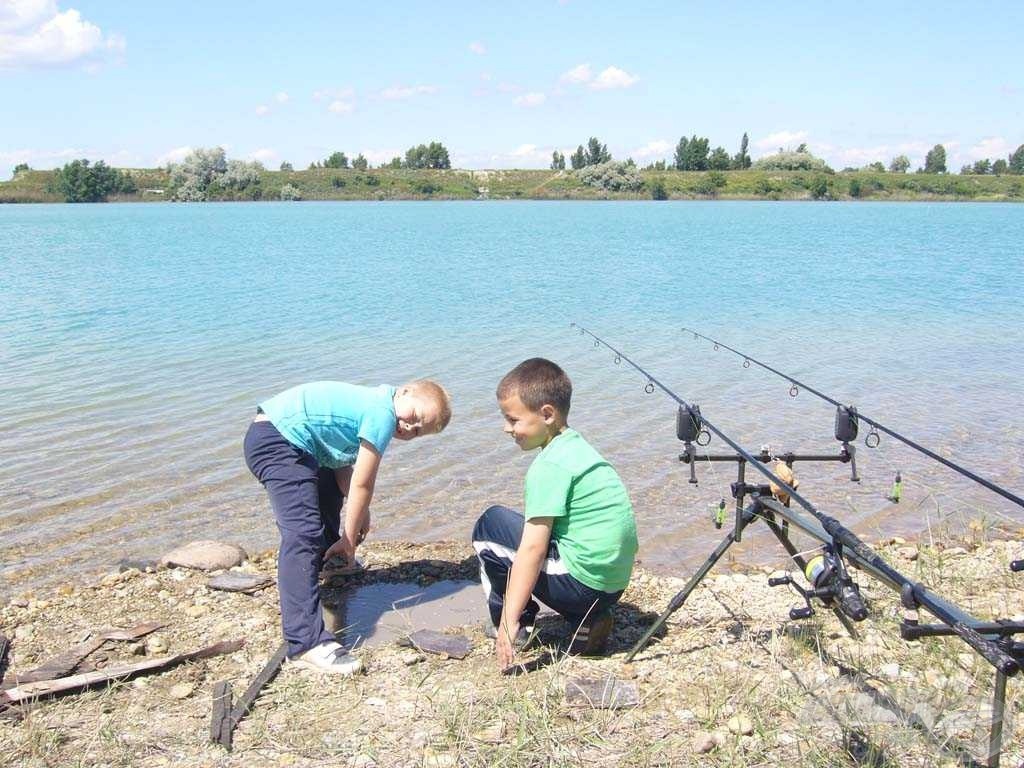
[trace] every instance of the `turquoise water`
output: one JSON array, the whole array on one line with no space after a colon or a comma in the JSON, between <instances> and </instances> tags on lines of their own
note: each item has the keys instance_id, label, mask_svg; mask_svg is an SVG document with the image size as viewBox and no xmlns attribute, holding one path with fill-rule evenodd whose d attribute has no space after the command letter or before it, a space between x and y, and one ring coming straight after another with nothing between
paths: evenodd
<instances>
[{"instance_id":1,"label":"turquoise water","mask_svg":"<svg viewBox=\"0 0 1024 768\"><path fill-rule=\"evenodd\" d=\"M544 354L563 364L575 382L572 422L619 468L635 500L645 563L666 569L700 556L720 535L708 523L707 507L728 492L729 470L703 466L695 488L676 459L673 404L568 327L575 320L621 347L725 430L755 449L768 442L777 450L833 450L831 408L805 394L790 399L787 386L680 332L691 326L782 368L1018 492L1023 491L1024 417L1021 410L1024 334L1019 318L1024 276L1024 206L990 204L412 202L0 207L0 578L62 578L76 570L104 570L122 556L153 556L185 538L226 538L256 549L275 545L276 536L265 497L241 460L241 439L257 400L303 380L334 378L372 384L430 375L448 386L456 415L448 432L388 451L373 508L374 536L389 538L465 538L482 506L495 501L520 506L522 475L529 460L503 434L492 391L501 374L525 357ZM916 531L956 513L1024 519L1020 510L885 440L877 451L860 448L861 485L846 483L847 468L830 465L800 469L805 494L866 534ZM896 468L904 472L906 499L898 508L883 500Z\"/></svg>"}]
</instances>

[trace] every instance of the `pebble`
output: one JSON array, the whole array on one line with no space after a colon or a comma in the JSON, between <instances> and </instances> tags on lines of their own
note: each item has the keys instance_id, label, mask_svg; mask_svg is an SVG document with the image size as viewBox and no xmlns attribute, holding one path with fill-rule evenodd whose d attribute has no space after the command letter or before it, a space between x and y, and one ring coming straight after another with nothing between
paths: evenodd
<instances>
[{"instance_id":1,"label":"pebble","mask_svg":"<svg viewBox=\"0 0 1024 768\"><path fill-rule=\"evenodd\" d=\"M174 685L170 690L169 695L173 698L179 700L185 699L191 696L194 690L194 687L192 683L182 683Z\"/></svg>"},{"instance_id":2,"label":"pebble","mask_svg":"<svg viewBox=\"0 0 1024 768\"><path fill-rule=\"evenodd\" d=\"M696 734L692 742L694 751L701 754L707 753L724 744L725 740L724 736L718 732L711 732L701 731Z\"/></svg>"},{"instance_id":3,"label":"pebble","mask_svg":"<svg viewBox=\"0 0 1024 768\"><path fill-rule=\"evenodd\" d=\"M145 644L145 647L147 655L159 655L168 651L169 647L168 641L164 638L159 636L148 639Z\"/></svg>"},{"instance_id":4,"label":"pebble","mask_svg":"<svg viewBox=\"0 0 1024 768\"><path fill-rule=\"evenodd\" d=\"M696 713L689 709L677 709L674 713L675 717L681 722L691 722L697 719Z\"/></svg>"},{"instance_id":5,"label":"pebble","mask_svg":"<svg viewBox=\"0 0 1024 768\"><path fill-rule=\"evenodd\" d=\"M505 739L506 729L503 720L499 718L489 724L474 735L478 740L489 743L500 743Z\"/></svg>"},{"instance_id":6,"label":"pebble","mask_svg":"<svg viewBox=\"0 0 1024 768\"><path fill-rule=\"evenodd\" d=\"M198 618L208 614L208 609L202 605L192 605L185 610L185 613L192 618Z\"/></svg>"},{"instance_id":7,"label":"pebble","mask_svg":"<svg viewBox=\"0 0 1024 768\"><path fill-rule=\"evenodd\" d=\"M75 593L75 585L71 583L63 583L57 587L57 593L62 596L69 596Z\"/></svg>"},{"instance_id":8,"label":"pebble","mask_svg":"<svg viewBox=\"0 0 1024 768\"><path fill-rule=\"evenodd\" d=\"M900 665L896 663L883 664L879 669L879 672L884 676L890 679L895 679L899 677L900 671Z\"/></svg>"},{"instance_id":9,"label":"pebble","mask_svg":"<svg viewBox=\"0 0 1024 768\"><path fill-rule=\"evenodd\" d=\"M891 543L898 546L907 544L907 540L905 538L897 536L891 537Z\"/></svg>"},{"instance_id":10,"label":"pebble","mask_svg":"<svg viewBox=\"0 0 1024 768\"><path fill-rule=\"evenodd\" d=\"M405 666L411 666L419 663L425 660L425 656L419 652L414 650L410 650L400 654L400 659Z\"/></svg>"},{"instance_id":11,"label":"pebble","mask_svg":"<svg viewBox=\"0 0 1024 768\"><path fill-rule=\"evenodd\" d=\"M966 555L968 554L968 550L962 547L953 547L943 551L946 556L954 557Z\"/></svg>"},{"instance_id":12,"label":"pebble","mask_svg":"<svg viewBox=\"0 0 1024 768\"><path fill-rule=\"evenodd\" d=\"M750 718L744 715L741 715L730 718L727 722L727 727L730 732L734 734L751 735L754 731L754 727Z\"/></svg>"},{"instance_id":13,"label":"pebble","mask_svg":"<svg viewBox=\"0 0 1024 768\"><path fill-rule=\"evenodd\" d=\"M455 757L449 753L435 753L430 751L426 751L423 760L423 765L427 768L449 768L458 764Z\"/></svg>"},{"instance_id":14,"label":"pebble","mask_svg":"<svg viewBox=\"0 0 1024 768\"><path fill-rule=\"evenodd\" d=\"M917 548L912 546L904 546L897 549L897 554L901 557L912 562L917 560L919 556L919 552Z\"/></svg>"}]
</instances>

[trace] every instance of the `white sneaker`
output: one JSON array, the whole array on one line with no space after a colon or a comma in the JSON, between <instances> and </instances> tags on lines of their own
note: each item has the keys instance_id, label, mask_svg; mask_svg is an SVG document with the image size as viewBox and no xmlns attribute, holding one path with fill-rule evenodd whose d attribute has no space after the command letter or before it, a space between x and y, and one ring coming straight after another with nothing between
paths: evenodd
<instances>
[{"instance_id":1,"label":"white sneaker","mask_svg":"<svg viewBox=\"0 0 1024 768\"><path fill-rule=\"evenodd\" d=\"M355 674L363 670L363 665L361 660L346 652L342 646L335 642L326 642L307 651L291 660L291 664L316 671L347 676Z\"/></svg>"}]
</instances>

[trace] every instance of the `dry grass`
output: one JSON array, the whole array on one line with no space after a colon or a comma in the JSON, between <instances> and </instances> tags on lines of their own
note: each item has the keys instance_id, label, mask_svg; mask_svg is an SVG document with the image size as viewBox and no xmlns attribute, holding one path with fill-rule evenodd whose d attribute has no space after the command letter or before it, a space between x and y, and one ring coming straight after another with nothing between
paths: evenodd
<instances>
[{"instance_id":1,"label":"dry grass","mask_svg":"<svg viewBox=\"0 0 1024 768\"><path fill-rule=\"evenodd\" d=\"M627 665L623 653L684 581L640 572L623 599L610 657L594 660L563 656L559 626L549 626L541 636L553 662L527 674L503 677L494 666L491 647L479 627L460 627L475 647L463 662L428 656L411 663L410 652L392 645L363 650L368 675L332 681L286 668L266 690L236 733L233 754L208 743L212 684L230 678L238 691L256 675L279 641L274 589L252 596L210 592L201 573L165 571L151 574L128 573L82 589L67 584L53 594L0 608L0 631L15 636L15 669L26 669L72 643L88 628L162 618L170 623L160 634L175 652L242 635L249 643L239 652L24 709L21 722L0 721L0 748L9 766L321 766L641 766L753 766L958 765L962 749L981 757L993 682L989 668L960 642L945 637L908 644L898 638L898 605L893 593L859 576L873 610L855 642L827 611L799 624L785 619L796 597L781 589L768 589L764 573L712 575L673 618L666 634ZM1021 544L990 540L987 533L973 552L921 547L916 562L907 561L891 545L881 551L896 566L986 619L1024 613L1019 578L1005 569L1010 558L1024 556ZM457 545L371 547L371 578L444 579L466 573L469 552ZM568 706L564 694L567 678L607 676L637 683L642 701L638 708L615 710ZM1008 697L1010 714L1003 765L1015 766L1022 760L1019 683L1012 680ZM128 644L109 644L99 652L112 662L129 657ZM273 573L273 555L265 554L245 567ZM171 688L182 683L194 686L187 698L171 698ZM698 741L718 742L708 753L697 755ZM429 575L416 564L433 563Z\"/></svg>"}]
</instances>

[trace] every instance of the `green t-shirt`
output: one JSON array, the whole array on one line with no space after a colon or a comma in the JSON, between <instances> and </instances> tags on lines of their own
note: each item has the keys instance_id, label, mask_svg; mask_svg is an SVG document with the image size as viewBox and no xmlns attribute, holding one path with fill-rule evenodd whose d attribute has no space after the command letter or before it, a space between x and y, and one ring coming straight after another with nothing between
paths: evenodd
<instances>
[{"instance_id":1,"label":"green t-shirt","mask_svg":"<svg viewBox=\"0 0 1024 768\"><path fill-rule=\"evenodd\" d=\"M634 516L626 489L612 466L575 430L567 428L549 443L532 462L525 479L525 518L553 517L552 536L569 573L585 585L604 592L616 592L625 588L628 584L638 546Z\"/></svg>"}]
</instances>

